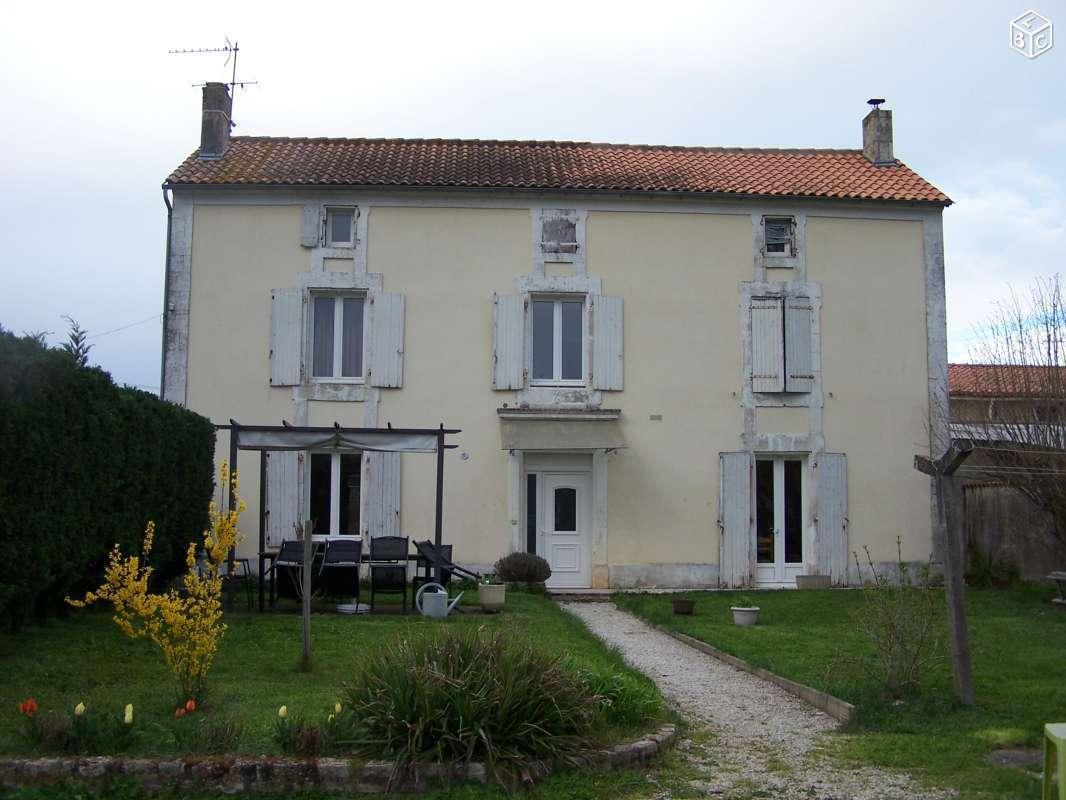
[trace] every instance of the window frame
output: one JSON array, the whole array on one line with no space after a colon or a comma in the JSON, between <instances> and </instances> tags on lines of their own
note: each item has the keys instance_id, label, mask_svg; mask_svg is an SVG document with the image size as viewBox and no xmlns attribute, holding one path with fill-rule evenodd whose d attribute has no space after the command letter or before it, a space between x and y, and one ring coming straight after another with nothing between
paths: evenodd
<instances>
[{"instance_id":1,"label":"window frame","mask_svg":"<svg viewBox=\"0 0 1066 800\"><path fill-rule=\"evenodd\" d=\"M356 230L358 213L356 207L338 206L326 206L324 213L324 229L322 238L324 246L328 248L354 248L356 241ZM348 239L344 241L332 241L333 224L332 223L334 215L343 213L351 216Z\"/></svg>"},{"instance_id":2,"label":"window frame","mask_svg":"<svg viewBox=\"0 0 1066 800\"><path fill-rule=\"evenodd\" d=\"M368 347L368 314L369 298L367 292L353 291L330 291L312 290L309 294L309 327L308 346L306 354L308 367L307 372L310 381L316 383L349 384L365 384L366 378ZM322 298L330 298L334 299L332 374L327 376L314 376L315 328L315 301ZM360 298L363 302L360 366L360 376L342 376L343 356L344 299Z\"/></svg>"},{"instance_id":3,"label":"window frame","mask_svg":"<svg viewBox=\"0 0 1066 800\"><path fill-rule=\"evenodd\" d=\"M588 294L554 294L535 294L530 296L528 335L529 342L527 368L529 378L528 385L532 387L588 387ZM534 378L533 366L534 317L532 304L536 302L553 302L553 331L552 378ZM581 306L581 339L580 343L581 361L581 377L577 379L562 379L562 306L563 302L579 302Z\"/></svg>"},{"instance_id":4,"label":"window frame","mask_svg":"<svg viewBox=\"0 0 1066 800\"><path fill-rule=\"evenodd\" d=\"M314 539L320 541L335 538L361 538L363 506L362 481L360 481L359 510L360 530L355 533L340 533L341 477L341 457L347 455L359 456L359 471L362 476L364 452L360 451L345 451L325 449L312 449L307 460L307 487L305 508L307 520L311 519L313 493L311 487L313 472L311 464L314 455L328 455L330 459L330 484L329 488L330 510L330 519L329 532L325 534L313 534Z\"/></svg>"},{"instance_id":5,"label":"window frame","mask_svg":"<svg viewBox=\"0 0 1066 800\"><path fill-rule=\"evenodd\" d=\"M793 259L796 255L796 221L794 216L778 215L764 215L762 219L763 227L763 255L768 259ZM787 227L787 234L784 252L771 252L768 247L767 225L771 222L783 222ZM781 266L792 266L791 264Z\"/></svg>"}]
</instances>

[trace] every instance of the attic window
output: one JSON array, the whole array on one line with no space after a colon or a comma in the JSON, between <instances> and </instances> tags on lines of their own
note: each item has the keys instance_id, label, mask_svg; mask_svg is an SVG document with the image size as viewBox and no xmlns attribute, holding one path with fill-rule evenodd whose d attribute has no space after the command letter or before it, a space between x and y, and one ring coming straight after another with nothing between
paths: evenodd
<instances>
[{"instance_id":1,"label":"attic window","mask_svg":"<svg viewBox=\"0 0 1066 800\"><path fill-rule=\"evenodd\" d=\"M567 210L545 210L542 221L541 242L542 251L546 253L571 254L576 253L578 249L577 234L577 216L575 212Z\"/></svg>"},{"instance_id":2,"label":"attic window","mask_svg":"<svg viewBox=\"0 0 1066 800\"><path fill-rule=\"evenodd\" d=\"M351 247L354 242L354 208L335 208L326 210L326 246L335 247Z\"/></svg>"},{"instance_id":3,"label":"attic window","mask_svg":"<svg viewBox=\"0 0 1066 800\"><path fill-rule=\"evenodd\" d=\"M790 257L795 255L794 230L794 222L792 217L764 217L764 252L768 256Z\"/></svg>"}]
</instances>

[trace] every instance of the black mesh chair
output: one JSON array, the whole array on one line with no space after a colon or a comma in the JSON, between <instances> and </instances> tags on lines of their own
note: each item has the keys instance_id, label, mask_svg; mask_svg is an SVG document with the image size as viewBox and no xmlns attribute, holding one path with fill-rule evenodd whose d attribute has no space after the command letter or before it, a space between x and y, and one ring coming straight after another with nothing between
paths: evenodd
<instances>
[{"instance_id":1,"label":"black mesh chair","mask_svg":"<svg viewBox=\"0 0 1066 800\"><path fill-rule=\"evenodd\" d=\"M298 600L302 598L302 577L301 573L304 562L304 543L299 540L285 540L277 557L272 564L270 571L277 587L277 596ZM312 545L312 560L314 557L314 551L317 545Z\"/></svg>"},{"instance_id":2,"label":"black mesh chair","mask_svg":"<svg viewBox=\"0 0 1066 800\"><path fill-rule=\"evenodd\" d=\"M373 612L376 593L400 593L402 597L402 610L406 614L407 578L407 564L409 549L409 541L407 537L382 536L370 539L370 587L371 591L370 606Z\"/></svg>"},{"instance_id":3,"label":"black mesh chair","mask_svg":"<svg viewBox=\"0 0 1066 800\"><path fill-rule=\"evenodd\" d=\"M455 564L452 559L453 545L441 545L439 548L429 540L414 543L418 556L416 562L416 573L412 580L412 587L415 592L421 584L434 581L433 574L435 569L439 569L440 577L438 582L447 587L453 576L457 574L475 581L480 580L480 575Z\"/></svg>"},{"instance_id":4,"label":"black mesh chair","mask_svg":"<svg viewBox=\"0 0 1066 800\"><path fill-rule=\"evenodd\" d=\"M319 571L320 580L325 596L335 598L354 598L357 606L360 592L359 579L359 570L362 553L362 541L358 539L333 539L328 542Z\"/></svg>"}]
</instances>

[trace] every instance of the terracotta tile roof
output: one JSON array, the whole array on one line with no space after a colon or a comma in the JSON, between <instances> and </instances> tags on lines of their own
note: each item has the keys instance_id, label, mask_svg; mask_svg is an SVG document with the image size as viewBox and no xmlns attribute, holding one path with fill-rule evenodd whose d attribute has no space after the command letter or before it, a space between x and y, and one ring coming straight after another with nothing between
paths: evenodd
<instances>
[{"instance_id":1,"label":"terracotta tile roof","mask_svg":"<svg viewBox=\"0 0 1066 800\"><path fill-rule=\"evenodd\" d=\"M195 152L167 178L169 184L218 185L314 185L517 190L653 192L832 198L951 204L948 197L903 164L875 167L857 150L790 150L686 147L535 141L234 137L224 157L216 160L199 160Z\"/></svg>"},{"instance_id":2,"label":"terracotta tile roof","mask_svg":"<svg viewBox=\"0 0 1066 800\"><path fill-rule=\"evenodd\" d=\"M1061 372L1051 381L1044 372L1049 367L1023 365L949 364L949 395L960 397L1032 397L1050 393L1066 386L1066 367L1052 367Z\"/></svg>"}]
</instances>

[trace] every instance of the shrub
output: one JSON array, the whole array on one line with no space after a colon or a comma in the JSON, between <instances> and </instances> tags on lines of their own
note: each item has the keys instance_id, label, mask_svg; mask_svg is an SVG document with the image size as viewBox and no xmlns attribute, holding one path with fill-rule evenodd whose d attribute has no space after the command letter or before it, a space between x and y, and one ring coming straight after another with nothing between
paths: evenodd
<instances>
[{"instance_id":1,"label":"shrub","mask_svg":"<svg viewBox=\"0 0 1066 800\"><path fill-rule=\"evenodd\" d=\"M601 719L608 724L626 727L634 727L658 715L663 710L658 692L650 683L632 675L620 672L600 672L585 668L576 668L575 672L579 680L588 692L601 698Z\"/></svg>"},{"instance_id":2,"label":"shrub","mask_svg":"<svg viewBox=\"0 0 1066 800\"><path fill-rule=\"evenodd\" d=\"M528 782L545 762L577 763L590 742L600 700L557 657L549 656L524 643L504 638L499 632L490 636L479 629L467 633L447 632L416 639L397 638L364 660L345 690L347 699L341 719L350 729L343 742L361 754L396 759L398 772L420 762L463 763L482 760L494 778L505 785L513 778Z\"/></svg>"},{"instance_id":3,"label":"shrub","mask_svg":"<svg viewBox=\"0 0 1066 800\"><path fill-rule=\"evenodd\" d=\"M506 582L541 583L547 580L551 575L550 564L543 558L532 553L514 552L500 559L495 564L495 570L500 579Z\"/></svg>"},{"instance_id":4,"label":"shrub","mask_svg":"<svg viewBox=\"0 0 1066 800\"><path fill-rule=\"evenodd\" d=\"M109 549L117 542L128 550L136 549L148 518L156 522L156 540L153 558L156 579L163 583L182 571L188 535L207 526L206 510L213 483L214 428L208 419L145 392L115 386L106 371L78 366L74 358L31 337L18 337L0 328L0 494L0 620L17 629L28 618L65 612L63 597L90 587L106 566Z\"/></svg>"}]
</instances>

